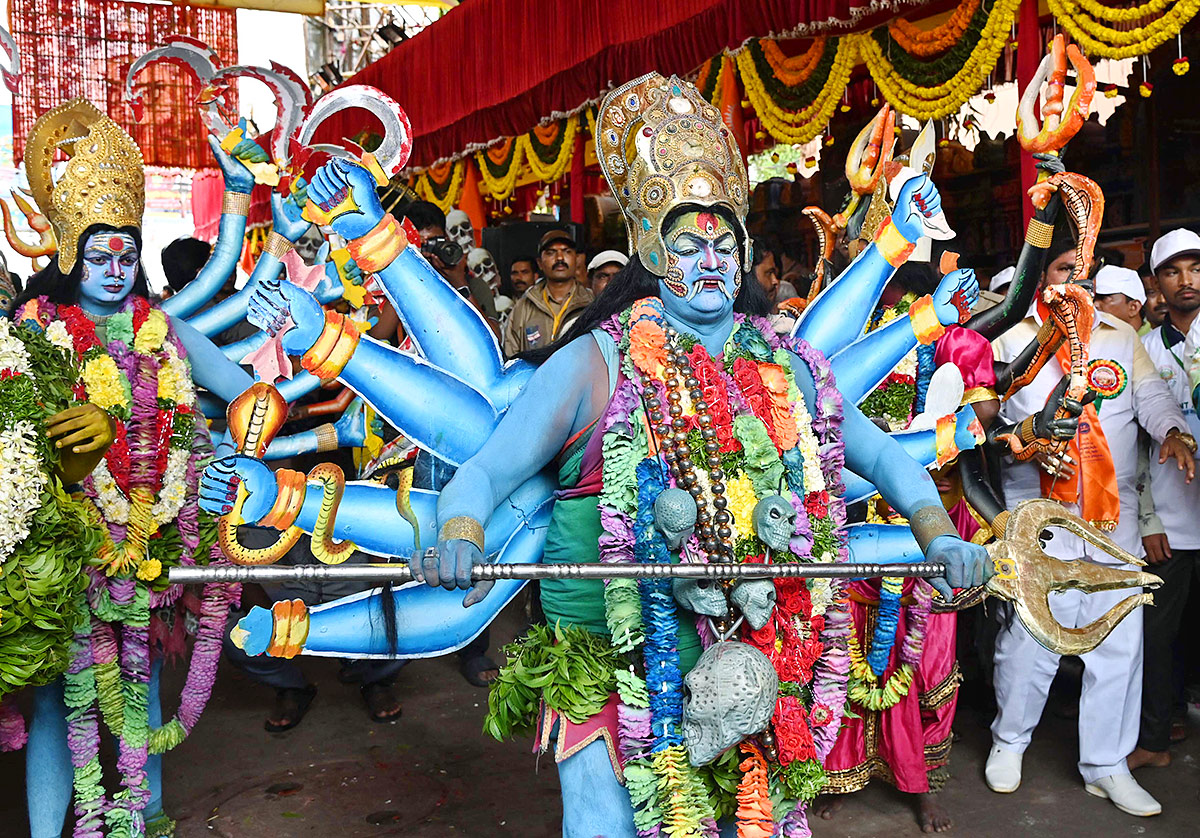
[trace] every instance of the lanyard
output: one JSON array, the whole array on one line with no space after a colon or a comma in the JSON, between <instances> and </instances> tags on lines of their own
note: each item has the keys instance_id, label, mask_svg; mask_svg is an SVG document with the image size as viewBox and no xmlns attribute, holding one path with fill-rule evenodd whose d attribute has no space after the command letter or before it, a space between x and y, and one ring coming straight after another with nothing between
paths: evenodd
<instances>
[{"instance_id":1,"label":"lanyard","mask_svg":"<svg viewBox=\"0 0 1200 838\"><path fill-rule=\"evenodd\" d=\"M1187 367L1178 354L1177 355L1168 342L1165 326L1160 328L1160 337L1164 346L1180 368L1186 375L1188 372Z\"/></svg>"},{"instance_id":2,"label":"lanyard","mask_svg":"<svg viewBox=\"0 0 1200 838\"><path fill-rule=\"evenodd\" d=\"M573 284L572 290L567 299L562 303L558 313L553 315L552 331L550 337L551 342L556 339L562 320L567 311L576 291L576 285ZM543 299L547 309L553 312L547 288L543 287Z\"/></svg>"}]
</instances>

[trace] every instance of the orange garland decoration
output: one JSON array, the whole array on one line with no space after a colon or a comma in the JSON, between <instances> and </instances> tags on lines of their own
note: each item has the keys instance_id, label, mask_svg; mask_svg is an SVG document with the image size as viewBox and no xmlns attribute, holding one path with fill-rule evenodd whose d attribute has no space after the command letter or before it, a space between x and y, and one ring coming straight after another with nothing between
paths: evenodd
<instances>
[{"instance_id":1,"label":"orange garland decoration","mask_svg":"<svg viewBox=\"0 0 1200 838\"><path fill-rule=\"evenodd\" d=\"M981 0L962 0L949 19L932 29L922 30L909 21L902 19L897 19L888 24L889 33L899 46L914 57L927 58L941 54L958 42L963 36L970 21L979 7Z\"/></svg>"},{"instance_id":2,"label":"orange garland decoration","mask_svg":"<svg viewBox=\"0 0 1200 838\"><path fill-rule=\"evenodd\" d=\"M767 762L758 746L749 741L743 741L739 747L746 758L738 765L743 774L737 792L738 807L736 812L738 825L737 838L771 838L774 832L774 823L771 800L769 796Z\"/></svg>"},{"instance_id":3,"label":"orange garland decoration","mask_svg":"<svg viewBox=\"0 0 1200 838\"><path fill-rule=\"evenodd\" d=\"M788 87L795 87L807 81L819 64L824 54L827 40L825 36L816 37L811 46L801 55L790 57L786 56L775 40L763 39L758 42L766 59L777 79Z\"/></svg>"}]
</instances>

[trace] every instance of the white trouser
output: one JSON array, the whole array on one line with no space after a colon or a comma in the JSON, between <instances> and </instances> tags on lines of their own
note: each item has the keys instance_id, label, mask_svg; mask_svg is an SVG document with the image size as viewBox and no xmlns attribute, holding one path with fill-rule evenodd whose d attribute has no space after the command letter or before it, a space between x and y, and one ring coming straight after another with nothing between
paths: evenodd
<instances>
[{"instance_id":1,"label":"white trouser","mask_svg":"<svg viewBox=\"0 0 1200 838\"><path fill-rule=\"evenodd\" d=\"M1136 747L1139 729L1142 676L1142 610L1138 608L1125 618L1097 648L1081 657L1085 665L1078 720L1080 747L1079 770L1087 784L1109 775L1129 773L1125 759ZM1001 629L996 642L994 678L998 712L991 728L995 745L1017 753L1025 752L1042 712L1061 657L1040 646L1016 618ZM1123 589L1087 594L1074 590L1051 595L1049 601L1053 615L1065 627L1081 627L1095 621L1120 600L1138 593L1141 589ZM1106 554L1074 537L1058 532L1046 552L1065 557L1112 560ZM1136 527L1121 526L1112 536L1123 548L1134 550L1141 545L1124 543L1136 538Z\"/></svg>"}]
</instances>

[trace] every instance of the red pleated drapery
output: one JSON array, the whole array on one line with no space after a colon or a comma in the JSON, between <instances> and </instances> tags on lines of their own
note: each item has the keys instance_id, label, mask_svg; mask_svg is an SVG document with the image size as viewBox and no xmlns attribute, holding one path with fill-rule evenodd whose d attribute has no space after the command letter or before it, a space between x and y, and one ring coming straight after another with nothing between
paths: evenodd
<instances>
[{"instance_id":1,"label":"red pleated drapery","mask_svg":"<svg viewBox=\"0 0 1200 838\"><path fill-rule=\"evenodd\" d=\"M613 86L651 71L684 74L695 70L702 62L749 39L793 32L806 25L802 35L864 28L927 1L881 3L862 0L574 0L472 0L451 10L442 19L354 76L350 83L374 85L400 102L410 117L415 135L410 166L420 168L506 136L525 133L543 119L573 111ZM328 140L353 136L374 121L360 112L346 111L328 120L320 136Z\"/></svg>"}]
</instances>

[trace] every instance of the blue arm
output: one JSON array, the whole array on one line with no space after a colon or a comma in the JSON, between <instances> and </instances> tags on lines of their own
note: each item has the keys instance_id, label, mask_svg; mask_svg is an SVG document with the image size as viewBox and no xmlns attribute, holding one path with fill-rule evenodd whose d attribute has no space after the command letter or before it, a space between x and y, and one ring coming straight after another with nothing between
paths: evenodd
<instances>
[{"instance_id":1,"label":"blue arm","mask_svg":"<svg viewBox=\"0 0 1200 838\"><path fill-rule=\"evenodd\" d=\"M917 344L910 317L899 317L864 336L841 351L830 360L837 385L846 403L858 404L868 394L874 390Z\"/></svg>"},{"instance_id":2,"label":"blue arm","mask_svg":"<svg viewBox=\"0 0 1200 838\"><path fill-rule=\"evenodd\" d=\"M849 562L856 563L906 564L923 561L925 557L919 547L909 527L905 525L867 524L859 524L846 527L849 552Z\"/></svg>"},{"instance_id":3,"label":"blue arm","mask_svg":"<svg viewBox=\"0 0 1200 838\"><path fill-rule=\"evenodd\" d=\"M254 383L252 377L235 363L227 358L215 344L186 321L172 317L172 325L189 356L194 382L227 402L232 400Z\"/></svg>"},{"instance_id":4,"label":"blue arm","mask_svg":"<svg viewBox=\"0 0 1200 838\"><path fill-rule=\"evenodd\" d=\"M240 253L246 225L246 216L239 213L223 213L220 218L218 238L210 257L196 277L182 290L165 300L160 307L167 313L178 318L185 318L191 315L218 292L234 271Z\"/></svg>"},{"instance_id":5,"label":"blue arm","mask_svg":"<svg viewBox=\"0 0 1200 838\"><path fill-rule=\"evenodd\" d=\"M793 333L829 356L835 355L859 338L885 287L897 269L886 261L873 242L865 248L848 268L818 295L816 299L805 309Z\"/></svg>"},{"instance_id":6,"label":"blue arm","mask_svg":"<svg viewBox=\"0 0 1200 838\"><path fill-rule=\"evenodd\" d=\"M231 327L245 318L249 301L259 283L266 279L272 279L278 276L282 266L280 260L271 254L263 252L256 263L249 279L243 289L212 307L191 318L188 322L201 334L211 337Z\"/></svg>"}]
</instances>

